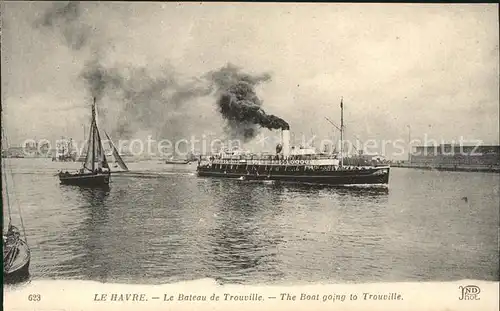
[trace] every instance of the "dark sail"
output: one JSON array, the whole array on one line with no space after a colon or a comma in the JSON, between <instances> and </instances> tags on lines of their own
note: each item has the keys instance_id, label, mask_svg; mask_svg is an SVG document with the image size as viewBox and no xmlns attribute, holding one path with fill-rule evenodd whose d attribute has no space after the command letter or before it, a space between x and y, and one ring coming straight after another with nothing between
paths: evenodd
<instances>
[{"instance_id":1,"label":"dark sail","mask_svg":"<svg viewBox=\"0 0 500 311\"><path fill-rule=\"evenodd\" d=\"M112 149L113 153L113 156L118 164L123 170L127 171L129 170L125 163L119 154L117 150L111 140L108 134L105 131L105 134L108 140L109 144Z\"/></svg>"},{"instance_id":2,"label":"dark sail","mask_svg":"<svg viewBox=\"0 0 500 311\"><path fill-rule=\"evenodd\" d=\"M96 160L99 165L100 166L98 167L110 169L109 168L105 154L105 151L103 147L98 128L95 125L95 130L96 136L95 134L96 139L95 144L96 142Z\"/></svg>"},{"instance_id":3,"label":"dark sail","mask_svg":"<svg viewBox=\"0 0 500 311\"><path fill-rule=\"evenodd\" d=\"M83 167L90 171L94 171L96 162L98 163L98 167L105 168L109 168L105 155L105 152L101 140L99 132L95 118L95 103L92 107L92 118L90 131L89 138L87 144L87 153Z\"/></svg>"},{"instance_id":4,"label":"dark sail","mask_svg":"<svg viewBox=\"0 0 500 311\"><path fill-rule=\"evenodd\" d=\"M94 122L92 121L90 129L89 137L87 141L86 150L86 157L83 165L84 169L86 169L90 171L92 171L92 160L93 162L92 153L92 146L94 135L93 136L94 130Z\"/></svg>"}]
</instances>

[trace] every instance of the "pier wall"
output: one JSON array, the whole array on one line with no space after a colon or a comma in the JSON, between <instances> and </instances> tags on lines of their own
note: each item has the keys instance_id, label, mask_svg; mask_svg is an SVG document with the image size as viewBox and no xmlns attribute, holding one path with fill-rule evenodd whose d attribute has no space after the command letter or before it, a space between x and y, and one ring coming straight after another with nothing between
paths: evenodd
<instances>
[{"instance_id":1,"label":"pier wall","mask_svg":"<svg viewBox=\"0 0 500 311\"><path fill-rule=\"evenodd\" d=\"M391 164L391 167L395 167L410 168L432 170L451 171L474 172L485 172L500 173L500 165L492 165L488 166L482 165L467 165L461 164L463 165L449 164L425 164L411 163L405 162L407 163L395 163Z\"/></svg>"},{"instance_id":2,"label":"pier wall","mask_svg":"<svg viewBox=\"0 0 500 311\"><path fill-rule=\"evenodd\" d=\"M437 155L433 156L419 155L415 155L411 156L411 163L418 165L442 165L475 166L491 166L500 165L500 154L493 154L471 155L464 155L459 154L455 155Z\"/></svg>"},{"instance_id":3,"label":"pier wall","mask_svg":"<svg viewBox=\"0 0 500 311\"><path fill-rule=\"evenodd\" d=\"M443 144L439 146L417 146L411 155L410 160L403 163L398 163L392 164L392 166L399 167L430 169L453 171L473 171L498 172L500 167L500 146L457 146L449 144Z\"/></svg>"}]
</instances>

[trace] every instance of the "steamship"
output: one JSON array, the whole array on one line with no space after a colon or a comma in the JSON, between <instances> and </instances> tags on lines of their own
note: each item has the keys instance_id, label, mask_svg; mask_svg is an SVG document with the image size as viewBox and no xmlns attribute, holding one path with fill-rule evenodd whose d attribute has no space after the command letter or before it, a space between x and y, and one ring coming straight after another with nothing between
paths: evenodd
<instances>
[{"instance_id":1,"label":"steamship","mask_svg":"<svg viewBox=\"0 0 500 311\"><path fill-rule=\"evenodd\" d=\"M237 178L247 180L264 180L329 185L341 186L345 185L376 186L388 186L390 166L358 161L353 161L353 158L344 158L342 147L343 143L343 103L341 99L340 153L336 154L318 153L313 149L290 147L290 132L288 127L281 130L281 144L276 145L276 154L258 157L245 155L241 153L227 150L203 160L199 158L197 169L198 176L205 177Z\"/></svg>"}]
</instances>

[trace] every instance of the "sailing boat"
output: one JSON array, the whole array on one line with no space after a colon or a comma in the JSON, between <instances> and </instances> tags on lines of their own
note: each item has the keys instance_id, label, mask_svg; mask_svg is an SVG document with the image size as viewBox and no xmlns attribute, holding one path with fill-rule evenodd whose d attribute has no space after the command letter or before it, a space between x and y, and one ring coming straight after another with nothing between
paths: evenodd
<instances>
[{"instance_id":1,"label":"sailing boat","mask_svg":"<svg viewBox=\"0 0 500 311\"><path fill-rule=\"evenodd\" d=\"M189 164L192 162L188 159L184 160L185 159L174 159L172 156L171 158L166 160L165 163L168 164Z\"/></svg>"},{"instance_id":2,"label":"sailing boat","mask_svg":"<svg viewBox=\"0 0 500 311\"><path fill-rule=\"evenodd\" d=\"M112 150L112 154L118 166L124 171L129 171L128 167L127 166L119 154L119 153L116 148L106 131L105 130L105 134L108 140L109 145Z\"/></svg>"},{"instance_id":3,"label":"sailing boat","mask_svg":"<svg viewBox=\"0 0 500 311\"><path fill-rule=\"evenodd\" d=\"M100 136L96 120L96 111L95 107L96 103L96 99L94 98L92 109L92 115L89 138L87 142L87 152L83 166L77 173L61 172L58 174L61 184L82 186L87 187L104 187L109 185L111 172L106 159L105 153Z\"/></svg>"},{"instance_id":4,"label":"sailing boat","mask_svg":"<svg viewBox=\"0 0 500 311\"><path fill-rule=\"evenodd\" d=\"M11 204L8 189L7 170L6 163L7 159L2 159L2 175L4 178L6 204L8 208L9 222L7 231L3 236L3 273L4 283L10 283L22 281L29 277L30 249L28 245L21 213L19 208L19 213L24 237L22 237L19 229L12 224ZM6 141L7 137L3 135ZM4 134L3 128L1 133Z\"/></svg>"}]
</instances>

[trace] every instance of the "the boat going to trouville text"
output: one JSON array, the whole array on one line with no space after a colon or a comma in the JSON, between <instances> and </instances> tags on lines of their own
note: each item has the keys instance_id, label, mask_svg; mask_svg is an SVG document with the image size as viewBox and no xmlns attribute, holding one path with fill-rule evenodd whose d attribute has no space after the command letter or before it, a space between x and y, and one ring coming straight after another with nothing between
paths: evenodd
<instances>
[{"instance_id":1,"label":"the boat going to trouville text","mask_svg":"<svg viewBox=\"0 0 500 311\"><path fill-rule=\"evenodd\" d=\"M343 116L343 101L341 100L340 152L336 154L317 153L315 149L290 147L290 133L289 128L281 129L281 144L276 145L276 154L263 156L248 155L232 150L223 151L219 154L198 161L197 174L203 177L213 177L236 178L250 180L265 180L332 185L351 185L388 186L390 166L385 164L375 164L359 159L345 158L342 150L344 125Z\"/></svg>"}]
</instances>

